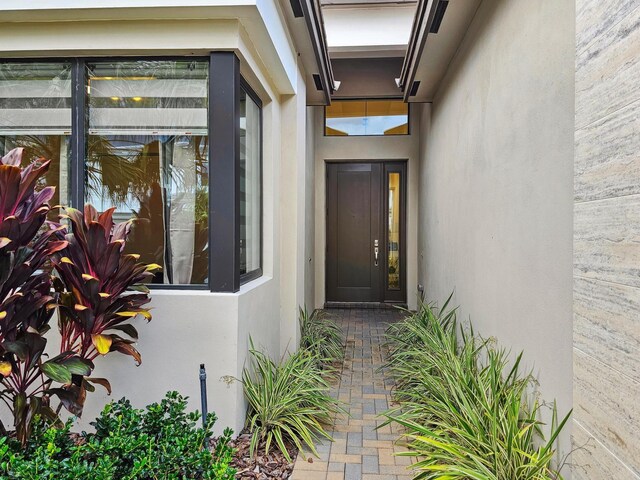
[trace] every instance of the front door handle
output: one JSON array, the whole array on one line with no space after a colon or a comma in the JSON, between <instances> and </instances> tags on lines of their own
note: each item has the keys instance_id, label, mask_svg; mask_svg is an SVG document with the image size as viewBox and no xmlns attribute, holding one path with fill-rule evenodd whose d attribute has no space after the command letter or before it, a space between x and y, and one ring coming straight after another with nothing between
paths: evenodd
<instances>
[{"instance_id":1,"label":"front door handle","mask_svg":"<svg viewBox=\"0 0 640 480\"><path fill-rule=\"evenodd\" d=\"M379 249L377 245L378 243L377 239L375 242L374 253L375 265L377 268L378 264Z\"/></svg>"}]
</instances>

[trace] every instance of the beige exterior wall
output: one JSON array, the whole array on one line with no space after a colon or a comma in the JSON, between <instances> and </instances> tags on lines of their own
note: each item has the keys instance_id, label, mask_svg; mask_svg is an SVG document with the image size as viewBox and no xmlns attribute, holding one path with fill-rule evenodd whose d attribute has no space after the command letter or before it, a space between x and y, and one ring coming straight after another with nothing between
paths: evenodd
<instances>
[{"instance_id":1,"label":"beige exterior wall","mask_svg":"<svg viewBox=\"0 0 640 480\"><path fill-rule=\"evenodd\" d=\"M576 37L575 196L574 271L574 448L575 479L613 478L624 480L640 480L640 279L639 274L640 261L640 81L640 9L637 1L612 1L577 0Z\"/></svg>"},{"instance_id":2,"label":"beige exterior wall","mask_svg":"<svg viewBox=\"0 0 640 480\"><path fill-rule=\"evenodd\" d=\"M572 225L574 90L574 0L483 0L451 64L431 107L423 107L420 185L419 281L425 284L425 299L442 302L455 288L454 305L460 305L459 319L471 319L478 334L494 337L514 354L523 350L525 363L539 379L542 399L557 400L561 416L572 408ZM568 430L562 440L564 454L570 449Z\"/></svg>"},{"instance_id":3,"label":"beige exterior wall","mask_svg":"<svg viewBox=\"0 0 640 480\"><path fill-rule=\"evenodd\" d=\"M326 161L336 161L407 160L407 301L409 308L415 309L417 305L417 246L418 226L417 222L418 210L418 143L420 135L420 116L417 108L411 108L410 125L410 135L387 136L333 137L324 135L324 107L313 107L315 119L315 254L313 261L315 265L315 308L322 308L325 302L326 228Z\"/></svg>"},{"instance_id":4,"label":"beige exterior wall","mask_svg":"<svg viewBox=\"0 0 640 480\"><path fill-rule=\"evenodd\" d=\"M280 345L282 354L296 350L299 336L297 321L298 308L304 306L305 302L306 209L309 196L305 179L307 168L307 144L306 140L307 128L306 123L307 119L306 100L304 91L300 94L283 98L281 116L281 129L273 134L282 139L283 162L279 174L279 186L274 196L280 206L282 217L279 223L281 231L281 327L283 338L290 339ZM300 72L299 81L304 88L304 74Z\"/></svg>"},{"instance_id":5,"label":"beige exterior wall","mask_svg":"<svg viewBox=\"0 0 640 480\"><path fill-rule=\"evenodd\" d=\"M77 428L86 428L106 402L126 396L138 407L160 400L168 390L176 390L190 397L192 409L200 409L199 363L207 364L209 409L218 415L217 434L230 425L237 433L242 429L246 408L239 379L246 362L250 335L257 346L277 359L285 348L297 347L296 307L304 302L305 280L304 250L305 238L304 216L311 193L306 192L304 177L307 167L305 154L306 116L304 76L276 2L264 1L259 12L255 7L237 7L240 19L176 20L95 21L0 24L0 57L95 55L201 55L213 50L233 50L241 59L241 73L263 100L263 277L242 286L238 293L228 294L183 290L152 291L152 323L138 322L140 340L137 346L143 356L143 364L136 368L131 358L115 353L97 362L96 376L105 376L112 382L113 394L109 397L99 389L88 396L84 414ZM267 19L269 23L271 48L263 40ZM283 172L295 171L295 181L283 180ZM294 66L294 79L281 74L290 71L291 61ZM260 15L266 16L260 27ZM139 10L134 16L145 16Z\"/></svg>"},{"instance_id":6,"label":"beige exterior wall","mask_svg":"<svg viewBox=\"0 0 640 480\"><path fill-rule=\"evenodd\" d=\"M315 184L316 180L315 171L315 148L316 126L314 107L307 107L306 162L306 179L305 222L305 304L310 310L316 308L315 295L315 275L317 266L315 262L315 230L316 226L315 215Z\"/></svg>"}]
</instances>

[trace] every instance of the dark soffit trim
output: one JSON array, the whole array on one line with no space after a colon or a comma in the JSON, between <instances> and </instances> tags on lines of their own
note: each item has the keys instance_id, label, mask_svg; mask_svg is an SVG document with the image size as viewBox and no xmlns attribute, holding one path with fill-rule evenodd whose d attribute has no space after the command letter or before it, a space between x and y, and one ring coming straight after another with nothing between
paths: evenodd
<instances>
[{"instance_id":1,"label":"dark soffit trim","mask_svg":"<svg viewBox=\"0 0 640 480\"><path fill-rule=\"evenodd\" d=\"M334 78L329 56L323 19L320 6L317 0L300 0L306 23L318 66L323 91L326 105L331 104L331 95L334 91Z\"/></svg>"},{"instance_id":2,"label":"dark soffit trim","mask_svg":"<svg viewBox=\"0 0 640 480\"><path fill-rule=\"evenodd\" d=\"M428 35L439 5L439 0L419 0L418 3L407 48L407 52L404 59L400 79L400 86L403 92L405 101L409 101L419 62L425 47L426 42Z\"/></svg>"},{"instance_id":3,"label":"dark soffit trim","mask_svg":"<svg viewBox=\"0 0 640 480\"><path fill-rule=\"evenodd\" d=\"M295 18L299 18L304 16L304 12L303 12L300 0L290 0L291 7Z\"/></svg>"}]
</instances>

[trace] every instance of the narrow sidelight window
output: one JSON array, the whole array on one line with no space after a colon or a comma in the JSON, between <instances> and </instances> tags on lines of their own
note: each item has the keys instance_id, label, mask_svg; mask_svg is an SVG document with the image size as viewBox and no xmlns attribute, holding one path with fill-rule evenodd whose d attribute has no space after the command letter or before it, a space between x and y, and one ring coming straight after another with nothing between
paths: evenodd
<instances>
[{"instance_id":1,"label":"narrow sidelight window","mask_svg":"<svg viewBox=\"0 0 640 480\"><path fill-rule=\"evenodd\" d=\"M41 156L52 161L45 180L47 184L58 187L51 204L69 204L69 166L72 119L71 84L71 63L8 62L0 64L0 156L17 147L25 148L23 159L26 165ZM52 212L52 216L58 215Z\"/></svg>"},{"instance_id":2,"label":"narrow sidelight window","mask_svg":"<svg viewBox=\"0 0 640 480\"><path fill-rule=\"evenodd\" d=\"M384 182L385 196L383 209L385 218L384 223L386 256L383 260L385 264L384 272L385 278L384 291L384 300L394 302L406 302L406 164L402 162L390 162L384 164Z\"/></svg>"},{"instance_id":3,"label":"narrow sidelight window","mask_svg":"<svg viewBox=\"0 0 640 480\"><path fill-rule=\"evenodd\" d=\"M260 274L262 248L261 209L261 108L255 99L243 88L241 92L240 103L240 274L246 276L256 276Z\"/></svg>"},{"instance_id":4,"label":"narrow sidelight window","mask_svg":"<svg viewBox=\"0 0 640 480\"><path fill-rule=\"evenodd\" d=\"M388 189L388 216L387 220L388 236L387 277L387 286L388 290L400 290L401 286L400 282L401 274L400 250L401 248L400 236L401 230L400 202L401 196L401 184L400 173L396 172L389 172L387 181Z\"/></svg>"},{"instance_id":5,"label":"narrow sidelight window","mask_svg":"<svg viewBox=\"0 0 640 480\"><path fill-rule=\"evenodd\" d=\"M115 219L122 220L134 217L135 221L127 248L132 253L140 253L142 261L161 265L164 269L156 275L153 283L180 285L202 285L208 282L208 262L209 240L208 223L209 201L208 100L208 62L188 60L95 61L86 65L86 133L85 200L102 210L112 205L116 207Z\"/></svg>"}]
</instances>

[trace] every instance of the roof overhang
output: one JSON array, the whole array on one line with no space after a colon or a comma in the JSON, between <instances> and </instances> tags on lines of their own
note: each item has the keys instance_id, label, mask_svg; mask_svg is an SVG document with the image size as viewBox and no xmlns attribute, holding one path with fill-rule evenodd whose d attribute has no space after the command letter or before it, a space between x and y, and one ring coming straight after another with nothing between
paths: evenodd
<instances>
[{"instance_id":1,"label":"roof overhang","mask_svg":"<svg viewBox=\"0 0 640 480\"><path fill-rule=\"evenodd\" d=\"M431 102L437 91L451 61L461 42L482 0L419 0L408 46L399 82L403 92L404 100L410 102Z\"/></svg>"},{"instance_id":2,"label":"roof overhang","mask_svg":"<svg viewBox=\"0 0 640 480\"><path fill-rule=\"evenodd\" d=\"M330 104L332 94L335 90L335 83L328 51L325 28L320 3L316 0L281 0L281 4L286 16L288 24L294 38L299 58L305 70L307 90L307 105L326 105Z\"/></svg>"},{"instance_id":3,"label":"roof overhang","mask_svg":"<svg viewBox=\"0 0 640 480\"><path fill-rule=\"evenodd\" d=\"M266 77L279 95L296 94L298 89L298 61L297 52L278 0L97 0L93 2L82 0L33 0L28 2L6 2L0 5L0 55L11 57L36 57L46 55L86 55L181 54L201 55L207 51L224 49L239 50L238 35L233 33L233 21L240 24L266 71ZM126 44L117 37L122 33L127 33ZM109 38L108 25L115 29ZM52 43L50 35L56 35Z\"/></svg>"}]
</instances>

